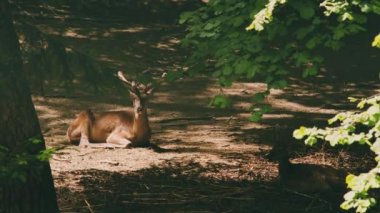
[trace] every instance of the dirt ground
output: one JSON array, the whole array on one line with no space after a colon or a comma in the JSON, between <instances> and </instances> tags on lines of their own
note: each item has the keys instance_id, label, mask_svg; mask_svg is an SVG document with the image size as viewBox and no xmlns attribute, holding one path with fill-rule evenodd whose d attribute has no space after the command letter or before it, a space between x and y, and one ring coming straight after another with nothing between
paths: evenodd
<instances>
[{"instance_id":1,"label":"dirt ground","mask_svg":"<svg viewBox=\"0 0 380 213\"><path fill-rule=\"evenodd\" d=\"M274 90L267 100L275 109L260 122L254 123L248 121L251 95L266 89L264 84L252 82L239 82L223 91L233 100L234 107L228 110L214 109L208 106L211 97L221 89L216 82L205 77L182 79L170 84L158 78L163 72L179 68L187 53L179 48L179 40L184 34L184 29L173 22L161 22L157 20L133 23L110 19L100 22L84 19L73 21L67 20L55 26L51 20L41 21L39 27L54 35L60 36L67 46L79 49L92 48L91 56L116 69L149 70L160 84L154 95L149 101L149 114L153 135L151 141L157 148L109 149L81 149L74 145L69 144L65 136L66 130L76 113L88 108L96 112L108 110L121 110L130 106L127 95L111 94L93 94L91 90L85 91L77 91L73 96L34 96L33 98L48 147L60 148L50 161L61 212L274 212L337 212L338 201L332 201L325 198L283 190L278 185L278 172L276 163L267 161L266 156L274 143L291 143L291 161L332 165L337 168L342 168L354 173L365 171L373 163L370 157L363 157L364 150L353 151L346 148L330 149L326 145L308 149L291 137L292 131L300 125L324 125L326 119L343 109L354 109L347 101L348 96L362 97L379 93L380 85L374 82L341 82L321 76L309 83L298 79L290 79L290 86L284 90Z\"/></svg>"}]
</instances>

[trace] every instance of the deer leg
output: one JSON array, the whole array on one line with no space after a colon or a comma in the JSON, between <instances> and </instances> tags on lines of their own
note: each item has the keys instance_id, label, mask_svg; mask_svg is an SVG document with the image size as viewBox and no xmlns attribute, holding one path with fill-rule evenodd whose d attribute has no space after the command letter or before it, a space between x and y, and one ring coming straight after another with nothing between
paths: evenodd
<instances>
[{"instance_id":1,"label":"deer leg","mask_svg":"<svg viewBox=\"0 0 380 213\"><path fill-rule=\"evenodd\" d=\"M70 142L76 142L80 141L81 135L81 128L74 128L70 126L67 131L66 135Z\"/></svg>"},{"instance_id":2,"label":"deer leg","mask_svg":"<svg viewBox=\"0 0 380 213\"><path fill-rule=\"evenodd\" d=\"M85 130L88 129L84 126L83 128L82 126L82 131L80 136L80 140L79 147L88 148L111 148L115 147L110 144L106 143L90 143L88 136L89 131Z\"/></svg>"},{"instance_id":3,"label":"deer leg","mask_svg":"<svg viewBox=\"0 0 380 213\"><path fill-rule=\"evenodd\" d=\"M131 141L125 137L123 133L128 131L126 131L122 129L115 129L108 137L106 141L109 144L116 147L120 147L125 148L131 145Z\"/></svg>"},{"instance_id":4,"label":"deer leg","mask_svg":"<svg viewBox=\"0 0 380 213\"><path fill-rule=\"evenodd\" d=\"M92 118L92 112L88 110L88 111L85 112L85 115L82 123L80 127L80 137L79 146L82 147L86 147L90 146L89 135L90 137L91 131L90 133L92 126L93 121Z\"/></svg>"},{"instance_id":5,"label":"deer leg","mask_svg":"<svg viewBox=\"0 0 380 213\"><path fill-rule=\"evenodd\" d=\"M79 147L85 147L90 146L89 135L89 128L87 124L86 124L82 126L81 130L81 134L79 143Z\"/></svg>"}]
</instances>

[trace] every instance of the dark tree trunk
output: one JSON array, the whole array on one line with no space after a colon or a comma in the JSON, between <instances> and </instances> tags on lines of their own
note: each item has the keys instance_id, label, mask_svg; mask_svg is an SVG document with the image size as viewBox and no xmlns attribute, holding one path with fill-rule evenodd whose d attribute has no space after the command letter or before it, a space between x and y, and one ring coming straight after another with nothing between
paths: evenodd
<instances>
[{"instance_id":1,"label":"dark tree trunk","mask_svg":"<svg viewBox=\"0 0 380 213\"><path fill-rule=\"evenodd\" d=\"M7 148L12 153L19 153L26 152L29 154L37 154L46 148L43 141L32 149L25 149L24 142L33 137L39 137L42 141L43 139L36 114L26 82L22 72L22 66L18 40L13 25L8 0L0 0L0 145ZM55 192L50 167L48 162L41 162L39 169L29 168L26 171L25 181L14 181L10 176L8 181L0 182L0 212L39 212L58 212Z\"/></svg>"}]
</instances>

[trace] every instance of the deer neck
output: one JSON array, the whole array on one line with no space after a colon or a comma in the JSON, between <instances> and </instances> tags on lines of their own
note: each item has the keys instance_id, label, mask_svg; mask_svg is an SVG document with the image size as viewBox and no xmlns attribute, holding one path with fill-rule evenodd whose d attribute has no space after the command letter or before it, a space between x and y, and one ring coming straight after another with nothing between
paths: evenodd
<instances>
[{"instance_id":1,"label":"deer neck","mask_svg":"<svg viewBox=\"0 0 380 213\"><path fill-rule=\"evenodd\" d=\"M150 132L149 122L148 117L146 112L140 115L136 114L135 113L134 120L132 130L135 135L139 135L146 134L149 130Z\"/></svg>"}]
</instances>

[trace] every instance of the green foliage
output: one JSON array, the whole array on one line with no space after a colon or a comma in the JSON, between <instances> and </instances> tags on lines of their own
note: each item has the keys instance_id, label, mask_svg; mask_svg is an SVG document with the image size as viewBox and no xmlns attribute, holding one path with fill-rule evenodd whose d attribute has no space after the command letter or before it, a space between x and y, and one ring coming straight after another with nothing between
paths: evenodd
<instances>
[{"instance_id":1,"label":"green foliage","mask_svg":"<svg viewBox=\"0 0 380 213\"><path fill-rule=\"evenodd\" d=\"M1 184L25 182L30 175L34 175L38 177L39 173L43 166L43 163L48 161L56 150L52 149L48 149L41 151L37 153L32 154L27 150L33 150L37 147L41 147L42 140L38 138L31 138L23 143L21 148L16 151L12 151L5 147L0 145L0 162L2 162L0 165L0 180Z\"/></svg>"},{"instance_id":2,"label":"green foliage","mask_svg":"<svg viewBox=\"0 0 380 213\"><path fill-rule=\"evenodd\" d=\"M248 30L253 30L260 31L264 30L264 25L272 21L273 16L273 12L275 8L278 4L283 4L287 1L285 0L272 0L268 2L262 10L255 14L254 19L250 25L245 29ZM308 16L311 14L307 14L304 16ZM301 10L304 11L307 13L307 11L305 10Z\"/></svg>"},{"instance_id":3,"label":"green foliage","mask_svg":"<svg viewBox=\"0 0 380 213\"><path fill-rule=\"evenodd\" d=\"M272 109L270 105L262 104L255 107L252 107L252 112L250 117L249 120L253 122L257 122L261 120L263 115L272 111Z\"/></svg>"},{"instance_id":4,"label":"green foliage","mask_svg":"<svg viewBox=\"0 0 380 213\"><path fill-rule=\"evenodd\" d=\"M372 189L380 188L380 95L366 99L359 100L355 98L348 98L352 102L357 102L357 107L362 111L356 112L345 112L339 113L327 121L331 125L338 123L338 125L334 127L328 127L321 129L314 127L311 128L301 127L293 132L293 136L297 139L304 139L305 145L314 145L319 140L327 141L331 146L342 145L350 145L356 143L369 146L370 150L376 154L375 159L378 163L376 167L367 172L356 176L351 174L346 177L347 186L351 190L344 195L345 201L341 204L341 208L348 210L349 209L356 209L356 212L362 213L367 211L371 207L376 204L376 200L368 193Z\"/></svg>"},{"instance_id":5,"label":"green foliage","mask_svg":"<svg viewBox=\"0 0 380 213\"><path fill-rule=\"evenodd\" d=\"M173 82L178 79L182 78L184 75L184 73L183 72L173 71L168 71L165 76L165 80L169 82Z\"/></svg>"},{"instance_id":6,"label":"green foliage","mask_svg":"<svg viewBox=\"0 0 380 213\"><path fill-rule=\"evenodd\" d=\"M214 96L214 98L210 101L209 106L213 106L219 108L226 109L224 108L229 108L231 106L231 102L230 101L225 95L221 94Z\"/></svg>"},{"instance_id":7,"label":"green foliage","mask_svg":"<svg viewBox=\"0 0 380 213\"><path fill-rule=\"evenodd\" d=\"M372 41L372 46L375 47L380 48L380 32L374 39L373 43Z\"/></svg>"},{"instance_id":8,"label":"green foliage","mask_svg":"<svg viewBox=\"0 0 380 213\"><path fill-rule=\"evenodd\" d=\"M261 92L257 93L252 97L252 101L253 103L251 108L252 112L250 117L249 120L253 122L257 122L261 120L264 114L268 113L272 111L272 107L269 105L264 103L267 96L269 93L269 91L264 91L266 92Z\"/></svg>"},{"instance_id":9,"label":"green foliage","mask_svg":"<svg viewBox=\"0 0 380 213\"><path fill-rule=\"evenodd\" d=\"M324 61L321 51L326 50L339 50L345 43L345 38L366 30L367 14L380 15L379 7L380 1L376 0L367 2L356 0L352 1L326 0L320 3L317 1L255 0L242 1L236 0L211 0L206 4L195 11L182 14L180 23L187 25L187 35L182 41L182 45L193 50L192 54L186 62L192 73L206 72L205 66L214 66L213 72L208 74L219 79L221 86L230 86L234 80L242 79L265 82L268 86L268 91L272 88L282 88L287 86L287 78L290 72L301 72L301 76L305 78L317 75ZM371 45L378 46L380 42L378 37ZM252 114L255 121L259 114L254 110Z\"/></svg>"}]
</instances>

